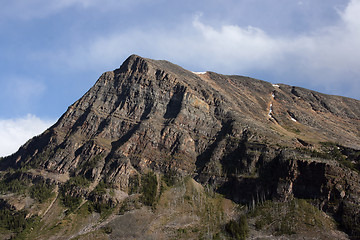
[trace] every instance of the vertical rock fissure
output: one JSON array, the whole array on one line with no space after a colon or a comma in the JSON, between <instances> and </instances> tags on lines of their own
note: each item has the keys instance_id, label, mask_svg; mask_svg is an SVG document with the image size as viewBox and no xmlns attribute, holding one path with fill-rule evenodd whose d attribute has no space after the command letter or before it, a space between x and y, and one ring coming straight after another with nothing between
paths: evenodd
<instances>
[{"instance_id":1,"label":"vertical rock fissure","mask_svg":"<svg viewBox=\"0 0 360 240\"><path fill-rule=\"evenodd\" d=\"M176 118L179 114L181 110L182 106L182 104L186 88L182 86L177 86L174 93L171 98L167 106L166 113L165 111L164 118L167 119Z\"/></svg>"},{"instance_id":2,"label":"vertical rock fissure","mask_svg":"<svg viewBox=\"0 0 360 240\"><path fill-rule=\"evenodd\" d=\"M196 165L196 170L197 174L200 174L206 165L210 160L215 150L218 145L226 136L228 134L232 131L232 123L235 121L231 119L224 122L220 130L216 135L215 137L215 141L206 148L206 150L197 157L195 165Z\"/></svg>"}]
</instances>

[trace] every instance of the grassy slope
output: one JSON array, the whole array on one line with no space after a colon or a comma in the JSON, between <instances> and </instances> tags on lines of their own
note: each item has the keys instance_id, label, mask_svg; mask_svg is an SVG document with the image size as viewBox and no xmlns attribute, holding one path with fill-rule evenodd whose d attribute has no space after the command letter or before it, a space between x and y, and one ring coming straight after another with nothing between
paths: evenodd
<instances>
[{"instance_id":1,"label":"grassy slope","mask_svg":"<svg viewBox=\"0 0 360 240\"><path fill-rule=\"evenodd\" d=\"M335 223L326 215L304 200L295 199L287 203L283 203L268 201L258 205L254 210L248 211L246 207L237 205L196 182L190 178L186 178L170 187L163 183L158 189L159 193L155 203L150 207L141 203L141 198L139 194L134 194L103 217L99 213L91 212L88 201L72 213L66 214L66 209L61 203L60 199L56 200L46 215L33 225L18 235L18 239L36 239L40 240L63 239L160 239L226 239L231 237L225 230L225 224L241 215L246 214L250 230L249 238L263 237L276 238L283 235L296 239L297 237L304 236L309 238L313 237L335 239L345 239L345 235L337 232ZM46 209L53 199L49 199L42 208ZM2 236L5 238L9 231L4 231Z\"/></svg>"}]
</instances>

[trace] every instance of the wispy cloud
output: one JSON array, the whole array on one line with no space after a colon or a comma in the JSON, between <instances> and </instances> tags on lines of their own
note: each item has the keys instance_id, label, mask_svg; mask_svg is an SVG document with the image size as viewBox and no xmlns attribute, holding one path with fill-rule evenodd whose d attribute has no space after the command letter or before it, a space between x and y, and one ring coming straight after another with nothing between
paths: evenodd
<instances>
[{"instance_id":1,"label":"wispy cloud","mask_svg":"<svg viewBox=\"0 0 360 240\"><path fill-rule=\"evenodd\" d=\"M15 0L13 1L6 1L6 3L2 4L2 7L0 11L2 18L17 18L26 20L34 18L42 18L49 15L56 13L65 8L75 4L82 3L82 1L67 0L61 1L51 1L35 0L31 1L21 0Z\"/></svg>"},{"instance_id":2,"label":"wispy cloud","mask_svg":"<svg viewBox=\"0 0 360 240\"><path fill-rule=\"evenodd\" d=\"M19 147L25 143L29 139L41 133L53 124L56 121L48 120L43 120L33 115L28 114L28 115L22 118L10 119L0 119L0 156L6 156L11 154L17 151Z\"/></svg>"},{"instance_id":3,"label":"wispy cloud","mask_svg":"<svg viewBox=\"0 0 360 240\"><path fill-rule=\"evenodd\" d=\"M53 78L48 74L65 73L56 81L73 82L82 74L91 71L99 74L103 71L118 67L128 55L135 53L149 58L169 60L190 70L199 71L209 70L227 74L241 74L259 78L269 81L286 83L319 90L325 92L349 96L360 99L360 17L360 0L303 1L267 1L257 0L241 1L229 0L220 8L218 1L199 2L189 1L182 2L183 9L176 9L181 6L164 0L63 0L59 1L37 0L13 0L2 3L0 10L0 24L9 40L5 41L3 50L8 49L7 45L15 39L21 39L12 44L11 57L5 54L3 73L14 57L13 64L17 67L2 76L3 102L10 102L7 113L14 109L22 109L18 112L33 112L34 107L43 108L36 101L52 95L51 87L55 85L47 78ZM53 121L44 121L32 115L17 119L0 119L0 155L6 155L13 152L30 137L43 131ZM341 4L336 17L332 11L330 17L318 18L317 15L327 15L336 4ZM25 73L20 76L13 76L21 69L33 74L24 77ZM57 100L48 106L53 109L62 96L57 94ZM60 28L52 24L43 24L50 22L66 27ZM204 15L194 14L203 9ZM63 84L67 88L62 92L68 92L68 84ZM174 20L169 16L173 14L177 16ZM74 78L73 72L81 73ZM33 37L29 41L26 34ZM172 7L169 11L163 7ZM51 43L51 39L60 39ZM190 12L195 15L189 18ZM161 13L167 16L163 19Z\"/></svg>"},{"instance_id":4,"label":"wispy cloud","mask_svg":"<svg viewBox=\"0 0 360 240\"><path fill-rule=\"evenodd\" d=\"M137 53L146 57L168 59L186 67L191 67L196 70L211 70L223 73L250 74L258 72L269 73L276 79L266 79L264 80L284 81L302 86L316 88L325 84L328 92L333 92L337 89L343 88L340 93L355 97L360 90L358 79L353 79L360 76L360 21L357 14L360 10L360 0L351 0L345 10L339 12L340 21L336 25L324 27L311 32L305 33L295 36L273 36L262 29L250 26L244 27L233 25L212 26L203 22L201 16L197 15L192 21L183 23L172 29L149 29L141 31L132 29L97 38L89 42L64 53L62 58L70 67L87 68L93 66L117 66L129 53ZM347 88L342 87L347 83Z\"/></svg>"},{"instance_id":5,"label":"wispy cloud","mask_svg":"<svg viewBox=\"0 0 360 240\"><path fill-rule=\"evenodd\" d=\"M61 0L57 1L39 0L13 0L11 1L7 1L2 3L0 10L0 18L20 19L27 20L43 18L56 14L66 9L74 7L75 8L86 9L93 8L99 11L103 10L104 11L114 8L125 11L134 6L143 2L150 2L146 0L108 0L104 1L100 0Z\"/></svg>"},{"instance_id":6,"label":"wispy cloud","mask_svg":"<svg viewBox=\"0 0 360 240\"><path fill-rule=\"evenodd\" d=\"M42 81L25 77L19 76L7 76L2 88L6 89L5 93L7 101L14 103L16 107L24 110L28 109L29 112L32 108L32 104L40 97L45 93L46 89L46 85Z\"/></svg>"}]
</instances>

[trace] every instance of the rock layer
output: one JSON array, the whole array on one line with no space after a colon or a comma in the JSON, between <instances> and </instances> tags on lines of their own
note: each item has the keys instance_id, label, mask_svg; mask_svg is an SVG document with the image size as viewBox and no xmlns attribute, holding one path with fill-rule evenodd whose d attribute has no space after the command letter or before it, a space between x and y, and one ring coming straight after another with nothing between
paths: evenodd
<instances>
[{"instance_id":1,"label":"rock layer","mask_svg":"<svg viewBox=\"0 0 360 240\"><path fill-rule=\"evenodd\" d=\"M182 175L190 175L203 184L207 183L233 200L250 205L263 200L275 198L285 201L293 197L315 199L320 208L331 213L353 234L358 234L359 219L360 189L358 172L345 167L330 157L317 157L313 154L322 147L321 142L333 142L343 157L351 158L352 164L359 164L360 136L360 101L338 96L332 96L297 87L280 84L276 85L263 81L241 76L228 76L210 72L196 74L166 61L152 60L132 55L116 70L104 73L87 93L70 107L56 124L39 136L34 138L21 147L18 152L1 161L1 169L28 167L55 174L83 175L95 185L102 180L114 183L116 190L127 192L131 176L151 170L162 173L174 171ZM350 219L355 225L347 225Z\"/></svg>"}]
</instances>

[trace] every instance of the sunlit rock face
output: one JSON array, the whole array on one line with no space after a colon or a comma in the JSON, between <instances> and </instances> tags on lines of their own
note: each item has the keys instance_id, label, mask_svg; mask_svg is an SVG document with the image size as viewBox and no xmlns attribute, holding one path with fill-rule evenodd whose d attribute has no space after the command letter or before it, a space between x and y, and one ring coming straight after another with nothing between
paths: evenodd
<instances>
[{"instance_id":1,"label":"sunlit rock face","mask_svg":"<svg viewBox=\"0 0 360 240\"><path fill-rule=\"evenodd\" d=\"M112 182L117 191L127 192L131 176L149 171L165 173L171 170L181 175L189 175L202 184L207 184L236 202L250 204L267 199L277 199L285 201L294 197L315 199L323 210L333 213L342 222L345 215L355 219L354 223L359 222L360 189L358 173L344 166L340 160L349 161L355 166L359 165L360 135L360 101L338 96L332 96L297 87L271 83L247 77L222 75L211 72L194 73L166 61L152 60L132 55L116 70L104 73L87 93L70 107L53 127L28 142L15 154L2 160L1 168L18 168L26 166L59 176L71 176L82 175L94 182L104 180ZM51 177L55 181L61 183L60 177ZM338 160L334 154L341 154Z\"/></svg>"}]
</instances>

